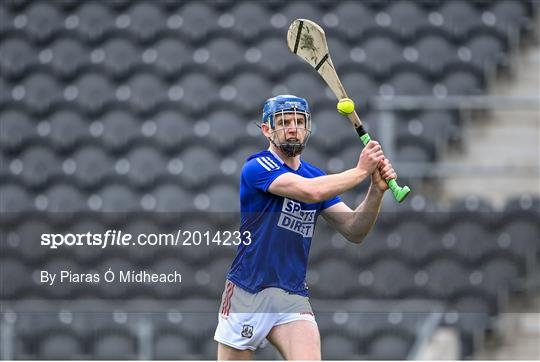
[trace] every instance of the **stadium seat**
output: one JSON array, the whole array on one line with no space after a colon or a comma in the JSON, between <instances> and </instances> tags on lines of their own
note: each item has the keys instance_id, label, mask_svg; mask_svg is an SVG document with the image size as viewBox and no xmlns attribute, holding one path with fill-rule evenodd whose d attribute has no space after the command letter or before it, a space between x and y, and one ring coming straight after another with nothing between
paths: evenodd
<instances>
[{"instance_id":1,"label":"stadium seat","mask_svg":"<svg viewBox=\"0 0 540 362\"><path fill-rule=\"evenodd\" d=\"M41 146L34 146L36 147L27 148L21 155L21 161L23 166L22 171L20 176L24 183L26 185L30 187L42 186L48 182L48 181L61 173L61 165L58 156L52 152L49 148Z\"/></svg>"},{"instance_id":2,"label":"stadium seat","mask_svg":"<svg viewBox=\"0 0 540 362\"><path fill-rule=\"evenodd\" d=\"M540 232L537 221L534 221L534 216L532 217L509 221L500 226L500 229L497 230L497 242L501 249L505 249L514 254L527 258L536 253L536 251L540 250Z\"/></svg>"},{"instance_id":3,"label":"stadium seat","mask_svg":"<svg viewBox=\"0 0 540 362\"><path fill-rule=\"evenodd\" d=\"M182 7L180 15L183 20L182 30L189 36L191 41L196 41L204 39L208 34L217 28L217 23L214 21L207 21L210 19L217 19L218 15L212 6L209 4L195 2L193 3L188 3Z\"/></svg>"},{"instance_id":4,"label":"stadium seat","mask_svg":"<svg viewBox=\"0 0 540 362\"><path fill-rule=\"evenodd\" d=\"M491 294L496 294L499 292L509 292L512 288L517 286L519 279L522 274L516 260L512 260L512 257L498 256L500 257L491 258L483 263L482 264L479 271L482 279L479 287Z\"/></svg>"},{"instance_id":5,"label":"stadium seat","mask_svg":"<svg viewBox=\"0 0 540 362\"><path fill-rule=\"evenodd\" d=\"M173 37L167 37L167 38L160 40L155 44L154 48L157 54L155 65L157 69L168 75L173 75L185 69L185 68L193 63L192 55L194 50L187 44L180 39Z\"/></svg>"},{"instance_id":6,"label":"stadium seat","mask_svg":"<svg viewBox=\"0 0 540 362\"><path fill-rule=\"evenodd\" d=\"M326 360L343 360L355 358L360 359L360 356L358 348L358 340L350 339L342 335L336 334L324 334L322 340L322 344L321 348L322 352L322 358Z\"/></svg>"},{"instance_id":7,"label":"stadium seat","mask_svg":"<svg viewBox=\"0 0 540 362\"><path fill-rule=\"evenodd\" d=\"M233 104L241 111L246 112L253 112L255 108L258 110L267 98L268 99L271 95L269 92L271 85L267 79L255 72L246 72L238 75L232 80L230 85L235 89L236 96L232 99ZM294 77L288 77L288 82L290 79ZM287 83L291 85L292 81Z\"/></svg>"},{"instance_id":8,"label":"stadium seat","mask_svg":"<svg viewBox=\"0 0 540 362\"><path fill-rule=\"evenodd\" d=\"M155 337L154 344L154 349L155 353L153 357L159 360L177 360L184 357L188 356L193 353L193 345L182 335L178 333L172 332L167 332L161 333Z\"/></svg>"},{"instance_id":9,"label":"stadium seat","mask_svg":"<svg viewBox=\"0 0 540 362\"><path fill-rule=\"evenodd\" d=\"M208 138L212 145L218 149L225 150L223 151L229 150L236 146L237 142L245 137L244 131L245 127L245 122L242 117L230 110L224 109L222 110L216 110L209 114L207 118L210 128Z\"/></svg>"},{"instance_id":10,"label":"stadium seat","mask_svg":"<svg viewBox=\"0 0 540 362\"><path fill-rule=\"evenodd\" d=\"M59 110L51 115L49 118L50 128L50 133L48 137L52 142L53 147L54 147L61 151L66 151L76 145L88 138L90 136L88 127L87 120L82 117L80 113L72 110L64 109L66 110Z\"/></svg>"},{"instance_id":11,"label":"stadium seat","mask_svg":"<svg viewBox=\"0 0 540 362\"><path fill-rule=\"evenodd\" d=\"M388 258L382 258L374 263L370 269L374 276L374 280L372 288L377 297L382 298L398 298L404 296L404 293L413 288L413 276L414 274L412 268L403 262Z\"/></svg>"},{"instance_id":12,"label":"stadium seat","mask_svg":"<svg viewBox=\"0 0 540 362\"><path fill-rule=\"evenodd\" d=\"M379 94L379 90L378 86L373 78L366 74L358 72L346 72L342 77L342 82L348 93L353 97L353 94L358 107L362 110L362 107L366 105L370 98Z\"/></svg>"},{"instance_id":13,"label":"stadium seat","mask_svg":"<svg viewBox=\"0 0 540 362\"><path fill-rule=\"evenodd\" d=\"M181 79L178 83L182 88L184 92L183 100L191 112L200 112L205 110L218 99L219 87L214 80L210 78L204 73L190 73Z\"/></svg>"},{"instance_id":14,"label":"stadium seat","mask_svg":"<svg viewBox=\"0 0 540 362\"><path fill-rule=\"evenodd\" d=\"M446 67L453 62L457 62L457 50L454 45L449 42L446 38L438 35L427 35L415 41L415 48L418 52L418 64L433 74L439 76Z\"/></svg>"},{"instance_id":15,"label":"stadium seat","mask_svg":"<svg viewBox=\"0 0 540 362\"><path fill-rule=\"evenodd\" d=\"M354 257L357 261L357 263L364 264L372 263L373 261L378 259L386 253L388 248L386 241L387 241L388 232L382 229L375 224L374 228L370 232L366 237L362 243L362 244L357 247L352 249L351 253L353 253Z\"/></svg>"},{"instance_id":16,"label":"stadium seat","mask_svg":"<svg viewBox=\"0 0 540 362\"><path fill-rule=\"evenodd\" d=\"M237 185L215 184L209 188L207 193L209 200L209 211L219 213L227 213L227 216L235 216L228 213L239 212L240 208L239 201L240 197Z\"/></svg>"},{"instance_id":17,"label":"stadium seat","mask_svg":"<svg viewBox=\"0 0 540 362\"><path fill-rule=\"evenodd\" d=\"M82 67L89 64L90 61L89 50L78 41L72 38L61 38L54 42L51 47L52 55L51 65L54 69L55 73L63 77L68 77L74 75Z\"/></svg>"},{"instance_id":18,"label":"stadium seat","mask_svg":"<svg viewBox=\"0 0 540 362\"><path fill-rule=\"evenodd\" d=\"M242 44L239 43L230 38L225 37L221 37L212 40L208 43L207 47L209 54L207 65L209 70L220 76L228 76L232 71L237 69L240 66L245 64L244 55L245 50Z\"/></svg>"},{"instance_id":19,"label":"stadium seat","mask_svg":"<svg viewBox=\"0 0 540 362\"><path fill-rule=\"evenodd\" d=\"M517 215L515 214L524 215L533 215L536 213L540 212L540 197L536 195L524 193L524 194L514 196L508 199L505 204L504 208L504 212L508 216Z\"/></svg>"},{"instance_id":20,"label":"stadium seat","mask_svg":"<svg viewBox=\"0 0 540 362\"><path fill-rule=\"evenodd\" d=\"M427 21L428 17L424 10L413 2L409 1L397 1L391 3L385 10L390 17L391 21L390 28L400 35L408 37L414 35L417 30L430 24Z\"/></svg>"},{"instance_id":21,"label":"stadium seat","mask_svg":"<svg viewBox=\"0 0 540 362\"><path fill-rule=\"evenodd\" d=\"M130 7L126 14L130 17L130 23L128 30L132 33L142 42L147 41L155 37L157 33L165 27L165 15L160 8L158 3L149 3L139 3Z\"/></svg>"},{"instance_id":22,"label":"stadium seat","mask_svg":"<svg viewBox=\"0 0 540 362\"><path fill-rule=\"evenodd\" d=\"M0 280L2 287L0 290L0 295L3 300L16 300L22 296L26 289L32 286L31 272L24 263L14 258L2 256L0 259L2 264L2 272L0 275Z\"/></svg>"},{"instance_id":23,"label":"stadium seat","mask_svg":"<svg viewBox=\"0 0 540 362\"><path fill-rule=\"evenodd\" d=\"M35 124L33 124L32 119L25 112L15 109L4 109L0 115L0 126L2 130L0 133L0 147L8 151L16 149L29 141L36 136Z\"/></svg>"},{"instance_id":24,"label":"stadium seat","mask_svg":"<svg viewBox=\"0 0 540 362\"><path fill-rule=\"evenodd\" d=\"M491 253L498 248L495 240L489 231L476 221L468 220L456 221L449 227L447 237L455 238L455 245L449 247L456 251L465 260L472 261L476 261ZM445 242L443 238L443 245Z\"/></svg>"},{"instance_id":25,"label":"stadium seat","mask_svg":"<svg viewBox=\"0 0 540 362\"><path fill-rule=\"evenodd\" d=\"M0 5L0 34L2 35L8 31L12 26L13 15L9 9L7 5L1 4Z\"/></svg>"},{"instance_id":26,"label":"stadium seat","mask_svg":"<svg viewBox=\"0 0 540 362\"><path fill-rule=\"evenodd\" d=\"M218 174L219 170L219 161L215 154L206 147L195 146L188 149L180 155L184 165L184 170L180 176L187 186L191 188L200 187L205 185L210 181L212 177ZM200 166L204 164L204 168Z\"/></svg>"},{"instance_id":27,"label":"stadium seat","mask_svg":"<svg viewBox=\"0 0 540 362\"><path fill-rule=\"evenodd\" d=\"M141 62L141 50L128 39L119 37L108 39L103 45L104 58L103 63L110 75L117 76L124 76L138 64Z\"/></svg>"},{"instance_id":28,"label":"stadium seat","mask_svg":"<svg viewBox=\"0 0 540 362\"><path fill-rule=\"evenodd\" d=\"M103 115L100 121L101 121L103 129L102 134L103 143L113 151L118 151L127 147L140 133L139 128L140 130L139 124L142 123L138 118L131 113L125 110L113 109Z\"/></svg>"},{"instance_id":29,"label":"stadium seat","mask_svg":"<svg viewBox=\"0 0 540 362\"><path fill-rule=\"evenodd\" d=\"M34 209L32 197L28 190L22 187L18 184L7 183L0 185L0 195L3 195L0 199L0 211L3 217L7 221L18 216L17 214L21 212L30 211Z\"/></svg>"},{"instance_id":30,"label":"stadium seat","mask_svg":"<svg viewBox=\"0 0 540 362\"><path fill-rule=\"evenodd\" d=\"M284 41L281 37L278 36L274 37L270 37L263 40L261 42L257 47L260 51L261 54L259 63L265 72L273 76L280 76L292 66L298 64L298 60L294 56L284 45Z\"/></svg>"},{"instance_id":31,"label":"stadium seat","mask_svg":"<svg viewBox=\"0 0 540 362\"><path fill-rule=\"evenodd\" d=\"M451 1L443 2L438 10L443 18L443 22L442 27L452 34L460 37L465 35L473 28L481 23L480 19L480 15L471 3L463 0L453 0Z\"/></svg>"},{"instance_id":32,"label":"stadium seat","mask_svg":"<svg viewBox=\"0 0 540 362\"><path fill-rule=\"evenodd\" d=\"M59 30L63 22L61 13L55 5L50 3L34 3L24 10L27 19L27 23L26 30L31 38L39 42L46 40Z\"/></svg>"},{"instance_id":33,"label":"stadium seat","mask_svg":"<svg viewBox=\"0 0 540 362\"><path fill-rule=\"evenodd\" d=\"M325 93L327 87L322 80L317 77L314 77L311 71L307 72L303 71L304 72L296 72L295 74L287 76L282 84L286 87L288 93L297 95L307 99L311 107L313 107L329 99Z\"/></svg>"},{"instance_id":34,"label":"stadium seat","mask_svg":"<svg viewBox=\"0 0 540 362\"><path fill-rule=\"evenodd\" d=\"M401 45L393 39L389 37L379 36L375 35L367 38L365 42L361 45L366 55L366 59L364 63L371 71L379 75L385 76L391 72L396 65L403 61L403 50Z\"/></svg>"},{"instance_id":35,"label":"stadium seat","mask_svg":"<svg viewBox=\"0 0 540 362\"><path fill-rule=\"evenodd\" d=\"M393 333L384 333L373 338L369 344L369 353L368 355L370 359L385 360L400 360L407 359L407 356L413 344L414 338L413 336L395 332Z\"/></svg>"},{"instance_id":36,"label":"stadium seat","mask_svg":"<svg viewBox=\"0 0 540 362\"><path fill-rule=\"evenodd\" d=\"M25 78L22 84L25 91L23 100L28 107L30 111L39 112L46 112L52 105L61 100L62 94L61 86L57 80L49 74L41 73L33 73L33 74Z\"/></svg>"},{"instance_id":37,"label":"stadium seat","mask_svg":"<svg viewBox=\"0 0 540 362\"><path fill-rule=\"evenodd\" d=\"M192 340L197 340L210 338L215 330L217 323L217 315L216 314L219 309L220 302L219 298L210 300L209 299L187 298L178 303L177 310L182 314L182 320L177 327L180 332L188 338ZM222 291L225 284L225 280L223 277ZM197 326L197 328L193 328L193 326Z\"/></svg>"},{"instance_id":38,"label":"stadium seat","mask_svg":"<svg viewBox=\"0 0 540 362\"><path fill-rule=\"evenodd\" d=\"M469 286L469 270L459 261L445 257L438 257L425 266L424 270L428 276L426 287L432 298L443 299L448 299L459 290Z\"/></svg>"},{"instance_id":39,"label":"stadium seat","mask_svg":"<svg viewBox=\"0 0 540 362\"><path fill-rule=\"evenodd\" d=\"M127 174L130 181L135 187L143 187L148 186L155 182L158 177L166 171L166 161L164 158L155 148L151 147L143 146L131 150L127 156L127 160L130 166Z\"/></svg>"},{"instance_id":40,"label":"stadium seat","mask_svg":"<svg viewBox=\"0 0 540 362\"><path fill-rule=\"evenodd\" d=\"M66 220L73 216L72 213L84 211L88 209L85 195L77 188L71 185L63 184L56 184L48 189L45 195L47 199L47 211L53 213L60 213L57 218Z\"/></svg>"},{"instance_id":41,"label":"stadium seat","mask_svg":"<svg viewBox=\"0 0 540 362\"><path fill-rule=\"evenodd\" d=\"M169 183L167 184L162 184L153 190L152 194L155 198L155 206L154 211L162 213L174 213L173 217L177 217L178 212L188 211L193 209L193 197L178 185Z\"/></svg>"},{"instance_id":42,"label":"stadium seat","mask_svg":"<svg viewBox=\"0 0 540 362\"><path fill-rule=\"evenodd\" d=\"M154 137L160 148L168 150L177 150L188 142L193 141L192 126L184 114L177 110L171 109L163 109L153 117L156 129Z\"/></svg>"},{"instance_id":43,"label":"stadium seat","mask_svg":"<svg viewBox=\"0 0 540 362\"><path fill-rule=\"evenodd\" d=\"M421 128L420 132L409 132L416 135L420 135L424 138L433 140L438 149L445 146L450 141L457 137L461 129L459 129L455 116L453 115L451 111L435 110L428 110L420 112L416 119L421 124ZM409 122L409 130L411 129L411 125Z\"/></svg>"},{"instance_id":44,"label":"stadium seat","mask_svg":"<svg viewBox=\"0 0 540 362\"><path fill-rule=\"evenodd\" d=\"M103 149L92 146L79 148L74 154L72 159L75 163L75 170L74 175L80 187L92 187L96 186L107 178L112 176L114 172L114 166L113 161Z\"/></svg>"},{"instance_id":45,"label":"stadium seat","mask_svg":"<svg viewBox=\"0 0 540 362\"><path fill-rule=\"evenodd\" d=\"M329 258L318 263L312 266L310 272L311 278L309 286L312 292L314 298L330 298L334 299L339 298L346 298L358 285L358 271L351 265L345 261ZM342 276L348 276L345 278Z\"/></svg>"},{"instance_id":46,"label":"stadium seat","mask_svg":"<svg viewBox=\"0 0 540 362\"><path fill-rule=\"evenodd\" d=\"M312 119L312 126L315 130L310 137L309 144L314 144L318 150L329 152L339 150L344 145L350 142L357 142L353 128L345 118L336 112L335 107L319 110ZM331 134L331 138L327 136Z\"/></svg>"},{"instance_id":47,"label":"stadium seat","mask_svg":"<svg viewBox=\"0 0 540 362\"><path fill-rule=\"evenodd\" d=\"M499 38L489 34L477 34L464 45L471 51L471 62L480 69L486 71L491 71L495 67L502 64L505 64L507 57L505 53L504 43Z\"/></svg>"},{"instance_id":48,"label":"stadium seat","mask_svg":"<svg viewBox=\"0 0 540 362\"><path fill-rule=\"evenodd\" d=\"M489 201L476 195L465 195L457 199L452 200L451 207L452 212L459 213L465 213L464 219L467 219L470 215L471 212L476 212L487 213L494 212L493 207Z\"/></svg>"},{"instance_id":49,"label":"stadium seat","mask_svg":"<svg viewBox=\"0 0 540 362\"><path fill-rule=\"evenodd\" d=\"M259 3L241 3L234 5L230 13L235 20L231 30L245 40L258 39L263 34L271 31L272 27L270 21L271 16L264 5Z\"/></svg>"},{"instance_id":50,"label":"stadium seat","mask_svg":"<svg viewBox=\"0 0 540 362\"><path fill-rule=\"evenodd\" d=\"M350 39L357 39L363 36L366 30L371 28L376 27L375 21L375 15L365 3L354 1L348 1L344 2L339 2L334 9L334 13L338 16L339 21L336 29Z\"/></svg>"},{"instance_id":51,"label":"stadium seat","mask_svg":"<svg viewBox=\"0 0 540 362\"><path fill-rule=\"evenodd\" d=\"M73 359L83 354L84 348L80 339L70 331L66 331L64 332L47 334L40 339L38 349L38 354L40 358L56 360Z\"/></svg>"},{"instance_id":52,"label":"stadium seat","mask_svg":"<svg viewBox=\"0 0 540 362\"><path fill-rule=\"evenodd\" d=\"M100 333L91 347L91 351L92 355L99 359L133 359L136 357L137 349L137 344L134 336L126 332L110 332L104 334Z\"/></svg>"},{"instance_id":53,"label":"stadium seat","mask_svg":"<svg viewBox=\"0 0 540 362\"><path fill-rule=\"evenodd\" d=\"M432 93L430 83L421 75L415 72L408 71L404 71L397 74L393 75L391 79L389 80L389 84L393 87L395 95L410 96L431 95Z\"/></svg>"},{"instance_id":54,"label":"stadium seat","mask_svg":"<svg viewBox=\"0 0 540 362\"><path fill-rule=\"evenodd\" d=\"M29 265L32 263L39 261L43 261L44 256L47 254L47 249L43 247L37 247L42 234L53 232L53 226L44 220L26 218L11 230L7 235L2 241L5 242L14 250L18 260L27 261ZM4 245L2 250L6 250Z\"/></svg>"},{"instance_id":55,"label":"stadium seat","mask_svg":"<svg viewBox=\"0 0 540 362\"><path fill-rule=\"evenodd\" d=\"M112 12L105 3L91 2L81 4L77 9L76 13L79 19L79 25L77 29L87 41L94 41L102 37L114 28L114 17Z\"/></svg>"},{"instance_id":56,"label":"stadium seat","mask_svg":"<svg viewBox=\"0 0 540 362\"><path fill-rule=\"evenodd\" d=\"M308 2L298 2L283 3L286 4L281 10L281 12L287 19L287 24L291 23L293 20L301 18L305 19L309 19L321 25L323 15L320 8L316 4Z\"/></svg>"},{"instance_id":57,"label":"stadium seat","mask_svg":"<svg viewBox=\"0 0 540 362\"><path fill-rule=\"evenodd\" d=\"M433 148L433 145L423 138L410 136L406 138L398 138L396 146L396 160L402 162L418 163L431 162L435 160L435 152Z\"/></svg>"},{"instance_id":58,"label":"stadium seat","mask_svg":"<svg viewBox=\"0 0 540 362\"><path fill-rule=\"evenodd\" d=\"M248 157L265 149L268 147L268 144L265 144L263 139L259 148L257 145L250 144L241 146L235 151L231 154L231 158L236 161L238 166L235 175L239 177L241 170Z\"/></svg>"},{"instance_id":59,"label":"stadium seat","mask_svg":"<svg viewBox=\"0 0 540 362\"><path fill-rule=\"evenodd\" d=\"M529 20L527 14L527 10L525 9L524 2L505 0L507 1L499 1L494 3L490 9L495 17L495 27L502 32L509 35L512 32L518 32L528 24Z\"/></svg>"},{"instance_id":60,"label":"stadium seat","mask_svg":"<svg viewBox=\"0 0 540 362\"><path fill-rule=\"evenodd\" d=\"M128 188L119 184L110 184L99 191L98 195L100 202L98 203L100 211L111 213L117 213L134 211L141 210L139 201L135 194Z\"/></svg>"},{"instance_id":61,"label":"stadium seat","mask_svg":"<svg viewBox=\"0 0 540 362\"><path fill-rule=\"evenodd\" d=\"M78 78L75 84L78 90L78 96L76 100L78 104L87 112L98 112L108 103L114 99L114 93L113 84L101 73L94 72L92 73L87 73Z\"/></svg>"},{"instance_id":62,"label":"stadium seat","mask_svg":"<svg viewBox=\"0 0 540 362\"><path fill-rule=\"evenodd\" d=\"M167 85L160 79L153 74L149 73L140 73L135 75L129 80L127 85L131 91L131 95L129 101L132 106L136 111L143 112L148 112L153 110L167 99Z\"/></svg>"},{"instance_id":63,"label":"stadium seat","mask_svg":"<svg viewBox=\"0 0 540 362\"><path fill-rule=\"evenodd\" d=\"M483 94L483 87L482 83L475 74L469 71L463 70L459 70L446 74L441 83L443 84L446 90L448 95L465 96Z\"/></svg>"},{"instance_id":64,"label":"stadium seat","mask_svg":"<svg viewBox=\"0 0 540 362\"><path fill-rule=\"evenodd\" d=\"M400 241L399 251L405 258L419 266L435 254L439 248L436 238L430 227L423 222L412 220L405 220L394 227L392 235Z\"/></svg>"},{"instance_id":65,"label":"stadium seat","mask_svg":"<svg viewBox=\"0 0 540 362\"><path fill-rule=\"evenodd\" d=\"M22 38L18 37L11 37L4 40L0 45L0 69L2 70L2 74L8 77L17 77L27 70L29 66L36 64L38 60L36 51L29 42Z\"/></svg>"}]
</instances>

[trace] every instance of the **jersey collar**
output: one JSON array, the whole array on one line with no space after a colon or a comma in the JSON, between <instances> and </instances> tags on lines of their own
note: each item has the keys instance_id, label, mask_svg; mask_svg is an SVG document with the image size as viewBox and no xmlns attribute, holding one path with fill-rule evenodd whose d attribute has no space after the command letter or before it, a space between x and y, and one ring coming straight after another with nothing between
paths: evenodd
<instances>
[{"instance_id":1,"label":"jersey collar","mask_svg":"<svg viewBox=\"0 0 540 362\"><path fill-rule=\"evenodd\" d=\"M284 162L271 148L268 148L268 152L269 150L275 158L276 158L283 166Z\"/></svg>"},{"instance_id":2,"label":"jersey collar","mask_svg":"<svg viewBox=\"0 0 540 362\"><path fill-rule=\"evenodd\" d=\"M268 150L281 164L282 165L286 165L288 167L282 159L269 147ZM302 160L300 160L300 164L297 170L295 170L293 171L298 171L302 166Z\"/></svg>"}]
</instances>

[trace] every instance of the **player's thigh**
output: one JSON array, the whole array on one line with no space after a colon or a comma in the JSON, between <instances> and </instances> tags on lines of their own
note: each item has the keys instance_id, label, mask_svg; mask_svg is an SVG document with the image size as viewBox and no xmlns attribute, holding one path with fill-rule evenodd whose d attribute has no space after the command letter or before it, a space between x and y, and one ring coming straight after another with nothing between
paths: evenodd
<instances>
[{"instance_id":1,"label":"player's thigh","mask_svg":"<svg viewBox=\"0 0 540 362\"><path fill-rule=\"evenodd\" d=\"M251 360L253 352L249 349L245 350L240 350L226 345L218 342L217 359L221 361L230 360Z\"/></svg>"},{"instance_id":2,"label":"player's thigh","mask_svg":"<svg viewBox=\"0 0 540 362\"><path fill-rule=\"evenodd\" d=\"M278 349L285 359L290 360L321 360L321 346L319 330L316 324L310 321L304 320L296 320L273 327L268 336L268 340Z\"/></svg>"}]
</instances>

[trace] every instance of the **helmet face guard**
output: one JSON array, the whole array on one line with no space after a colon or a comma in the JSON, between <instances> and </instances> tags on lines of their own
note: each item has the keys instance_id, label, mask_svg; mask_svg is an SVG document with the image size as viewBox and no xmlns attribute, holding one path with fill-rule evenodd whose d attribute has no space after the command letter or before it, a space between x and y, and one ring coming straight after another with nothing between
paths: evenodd
<instances>
[{"instance_id":1,"label":"helmet face guard","mask_svg":"<svg viewBox=\"0 0 540 362\"><path fill-rule=\"evenodd\" d=\"M289 157L293 157L301 154L306 145L311 133L311 116L308 104L306 100L302 98L290 95L281 95L268 99L265 103L263 113L263 123L266 123L270 130L271 136L268 140ZM303 131L304 135L303 140L287 140L287 132L294 128L296 134ZM293 120L285 127L285 114L293 114ZM299 127L298 121L302 114L304 116L303 125ZM283 132L281 139L284 141L280 141L279 132ZM276 116L281 115L281 117Z\"/></svg>"}]
</instances>

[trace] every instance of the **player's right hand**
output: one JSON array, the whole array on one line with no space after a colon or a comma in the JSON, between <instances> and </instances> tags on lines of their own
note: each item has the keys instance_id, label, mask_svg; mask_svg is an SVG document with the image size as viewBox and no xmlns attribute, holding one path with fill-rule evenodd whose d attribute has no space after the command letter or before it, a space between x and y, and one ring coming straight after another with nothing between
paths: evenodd
<instances>
[{"instance_id":1,"label":"player's right hand","mask_svg":"<svg viewBox=\"0 0 540 362\"><path fill-rule=\"evenodd\" d=\"M382 149L380 145L377 141L371 140L364 148L360 154L358 163L356 167L367 172L367 174L372 174L376 170L379 163L384 159L384 155Z\"/></svg>"}]
</instances>

